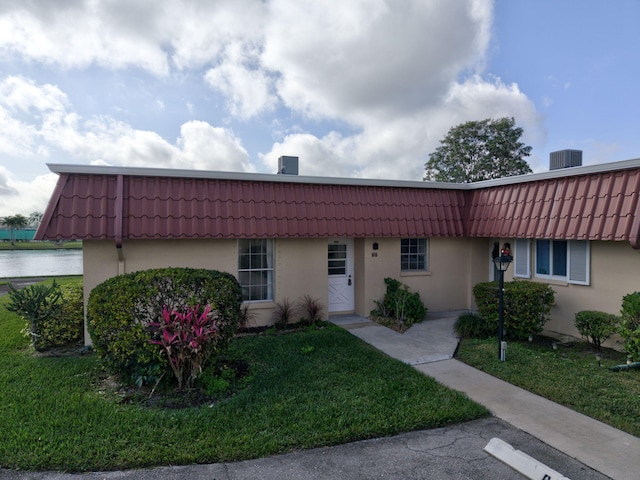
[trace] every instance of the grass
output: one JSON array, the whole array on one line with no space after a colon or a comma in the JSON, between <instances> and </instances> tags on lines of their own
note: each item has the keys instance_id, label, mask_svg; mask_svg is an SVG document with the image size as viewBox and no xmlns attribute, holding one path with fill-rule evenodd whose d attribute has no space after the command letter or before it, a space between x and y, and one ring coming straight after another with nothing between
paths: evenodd
<instances>
[{"instance_id":1,"label":"grass","mask_svg":"<svg viewBox=\"0 0 640 480\"><path fill-rule=\"evenodd\" d=\"M69 241L61 243L45 242L16 242L13 246L9 241L0 242L0 251L7 250L48 250L71 249L82 249L82 241Z\"/></svg>"},{"instance_id":2,"label":"grass","mask_svg":"<svg viewBox=\"0 0 640 480\"><path fill-rule=\"evenodd\" d=\"M438 427L487 416L487 410L460 394L446 388L407 365L389 358L338 327L311 328L287 334L242 337L233 341L231 355L248 360L251 365L251 380L245 388L220 403L176 410L145 407L139 404L123 404L103 386L105 375L96 356L62 357L36 357L20 333L24 322L5 309L8 296L0 297L0 466L8 469L83 471L108 470L149 466L234 461L394 434L406 431Z\"/></svg>"},{"instance_id":3,"label":"grass","mask_svg":"<svg viewBox=\"0 0 640 480\"><path fill-rule=\"evenodd\" d=\"M566 345L560 344L557 350L552 349L552 340L538 336L533 343L509 342L505 362L499 361L497 357L497 340L478 340L464 339L458 351L458 359L485 372L624 431L640 437L640 370L613 372L608 367L615 365L626 364L626 354L603 348L601 352L602 359L599 365L595 355L596 351L585 341Z\"/></svg>"}]
</instances>

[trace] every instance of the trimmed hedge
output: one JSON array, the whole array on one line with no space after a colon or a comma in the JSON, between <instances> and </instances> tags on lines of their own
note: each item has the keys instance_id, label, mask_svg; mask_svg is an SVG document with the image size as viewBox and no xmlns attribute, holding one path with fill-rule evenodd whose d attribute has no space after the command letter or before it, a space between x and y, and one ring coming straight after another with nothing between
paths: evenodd
<instances>
[{"instance_id":1,"label":"trimmed hedge","mask_svg":"<svg viewBox=\"0 0 640 480\"><path fill-rule=\"evenodd\" d=\"M555 298L555 292L548 284L542 283L517 280L504 283L504 332L506 337L512 340L526 340L529 335L540 333L544 324L549 320L550 310ZM497 333L499 309L499 284L495 282L483 282L474 286L473 293L480 315L492 324L491 328Z\"/></svg>"},{"instance_id":2,"label":"trimmed hedge","mask_svg":"<svg viewBox=\"0 0 640 480\"><path fill-rule=\"evenodd\" d=\"M617 331L619 322L619 318L615 315L600 311L585 310L575 313L575 324L576 328L582 336L587 338L592 345L598 349L601 349L601 344Z\"/></svg>"},{"instance_id":3,"label":"trimmed hedge","mask_svg":"<svg viewBox=\"0 0 640 480\"><path fill-rule=\"evenodd\" d=\"M160 346L150 343L151 334L149 324L162 318L163 309L184 311L187 307L210 305L218 324L220 335L217 346L220 351L226 348L239 326L242 297L241 287L234 276L228 273L212 270L185 268L166 268L139 271L110 278L93 289L89 298L87 310L88 330L92 338L94 349L110 371L128 376L138 383L151 383L168 365Z\"/></svg>"},{"instance_id":4,"label":"trimmed hedge","mask_svg":"<svg viewBox=\"0 0 640 480\"><path fill-rule=\"evenodd\" d=\"M624 296L622 300L621 315L620 334L624 341L624 347L627 353L636 361L640 361L640 292L634 292Z\"/></svg>"}]
</instances>

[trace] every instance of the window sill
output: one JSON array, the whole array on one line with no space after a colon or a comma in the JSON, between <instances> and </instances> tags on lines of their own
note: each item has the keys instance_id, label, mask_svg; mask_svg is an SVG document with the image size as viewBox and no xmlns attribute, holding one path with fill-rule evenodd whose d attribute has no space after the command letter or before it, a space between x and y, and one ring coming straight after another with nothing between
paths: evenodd
<instances>
[{"instance_id":1,"label":"window sill","mask_svg":"<svg viewBox=\"0 0 640 480\"><path fill-rule=\"evenodd\" d=\"M251 310L262 309L267 309L274 308L276 303L272 300L250 300L248 301L244 301L243 304L247 304L250 308Z\"/></svg>"},{"instance_id":2,"label":"window sill","mask_svg":"<svg viewBox=\"0 0 640 480\"><path fill-rule=\"evenodd\" d=\"M401 271L400 275L401 277L422 276L430 276L432 275L431 271L425 270L421 271Z\"/></svg>"},{"instance_id":3,"label":"window sill","mask_svg":"<svg viewBox=\"0 0 640 480\"><path fill-rule=\"evenodd\" d=\"M548 277L538 276L534 276L533 279L534 280L538 282L544 283L548 283L549 285L558 286L565 286L565 287L569 285L569 282L565 279L554 278Z\"/></svg>"}]
</instances>

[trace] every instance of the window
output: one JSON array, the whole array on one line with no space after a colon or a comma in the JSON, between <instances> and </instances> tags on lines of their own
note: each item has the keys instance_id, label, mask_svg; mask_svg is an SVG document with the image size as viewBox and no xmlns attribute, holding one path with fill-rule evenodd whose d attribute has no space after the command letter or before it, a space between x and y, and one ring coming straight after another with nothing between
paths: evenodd
<instances>
[{"instance_id":1,"label":"window","mask_svg":"<svg viewBox=\"0 0 640 480\"><path fill-rule=\"evenodd\" d=\"M328 249L328 275L333 276L337 275L342 276L346 275L347 253L347 244L329 244Z\"/></svg>"},{"instance_id":2,"label":"window","mask_svg":"<svg viewBox=\"0 0 640 480\"><path fill-rule=\"evenodd\" d=\"M589 275L589 258L590 250L588 241L558 240L536 240L535 253L535 277L563 280L572 283L585 285L589 285L590 280Z\"/></svg>"},{"instance_id":3,"label":"window","mask_svg":"<svg viewBox=\"0 0 640 480\"><path fill-rule=\"evenodd\" d=\"M536 275L540 276L559 277L566 277L567 271L567 240L536 240Z\"/></svg>"},{"instance_id":4,"label":"window","mask_svg":"<svg viewBox=\"0 0 640 480\"><path fill-rule=\"evenodd\" d=\"M401 239L401 271L426 271L428 267L427 262L427 239L413 238L409 239Z\"/></svg>"},{"instance_id":5,"label":"window","mask_svg":"<svg viewBox=\"0 0 640 480\"><path fill-rule=\"evenodd\" d=\"M244 301L256 301L273 300L273 285L274 281L273 256L273 240L269 239L244 239L238 241L238 260L239 282L242 288Z\"/></svg>"}]
</instances>

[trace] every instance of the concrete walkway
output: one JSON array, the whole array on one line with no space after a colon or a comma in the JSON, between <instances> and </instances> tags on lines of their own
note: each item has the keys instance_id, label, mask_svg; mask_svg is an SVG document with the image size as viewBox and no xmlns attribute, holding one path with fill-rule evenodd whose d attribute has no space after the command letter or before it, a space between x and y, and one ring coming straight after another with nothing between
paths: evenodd
<instances>
[{"instance_id":1,"label":"concrete walkway","mask_svg":"<svg viewBox=\"0 0 640 480\"><path fill-rule=\"evenodd\" d=\"M428 320L411 328L403 335L381 326L364 318L355 316L332 317L333 322L391 356L413 366L420 371L449 387L464 393L470 398L485 406L497 417L594 469L614 479L640 479L640 464L637 457L640 452L640 439L539 396L505 382L452 358L458 343L452 327L456 317Z\"/></svg>"}]
</instances>

